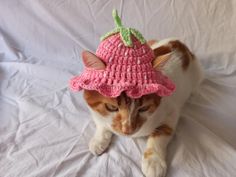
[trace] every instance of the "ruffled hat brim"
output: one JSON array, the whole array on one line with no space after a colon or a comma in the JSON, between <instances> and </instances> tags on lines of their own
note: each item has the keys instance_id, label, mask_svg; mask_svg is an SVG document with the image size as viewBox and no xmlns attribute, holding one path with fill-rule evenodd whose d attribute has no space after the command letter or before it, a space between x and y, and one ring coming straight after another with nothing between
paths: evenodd
<instances>
[{"instance_id":1,"label":"ruffled hat brim","mask_svg":"<svg viewBox=\"0 0 236 177\"><path fill-rule=\"evenodd\" d=\"M108 83L104 82L98 82L98 80L93 78L90 78L86 77L86 73L84 73L71 79L70 82L70 86L71 90L75 91L79 91L83 89L88 90L93 90L97 91L104 96L114 98L120 96L121 93L125 91L126 95L132 98L140 98L141 96L154 93L161 97L168 96L170 96L175 90L175 84L169 79L165 76L163 75L159 72L157 72L158 77L158 81L151 83L139 85L137 84L126 84L128 85L122 84L122 85L118 83L114 85L115 84L109 85Z\"/></svg>"}]
</instances>

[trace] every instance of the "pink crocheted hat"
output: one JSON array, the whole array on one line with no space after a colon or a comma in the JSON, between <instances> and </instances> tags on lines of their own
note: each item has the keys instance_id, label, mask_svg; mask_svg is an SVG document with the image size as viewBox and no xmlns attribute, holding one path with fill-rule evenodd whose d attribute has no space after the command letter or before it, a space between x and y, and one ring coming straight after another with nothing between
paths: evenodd
<instances>
[{"instance_id":1,"label":"pink crocheted hat","mask_svg":"<svg viewBox=\"0 0 236 177\"><path fill-rule=\"evenodd\" d=\"M154 58L153 50L147 45L145 40L137 30L123 27L115 9L113 13L114 20L116 24L116 28L107 34L102 39L102 41L98 47L95 55L101 59L106 66L104 70L98 70L89 68L85 68L84 72L80 75L75 77L70 80L70 88L75 91L79 91L83 89L88 90L96 90L101 94L108 97L118 97L124 91L130 98L138 98L144 95L154 93L162 97L171 95L175 89L175 85L173 83L168 77L163 75L160 71L156 71L152 66L152 61Z\"/></svg>"}]
</instances>

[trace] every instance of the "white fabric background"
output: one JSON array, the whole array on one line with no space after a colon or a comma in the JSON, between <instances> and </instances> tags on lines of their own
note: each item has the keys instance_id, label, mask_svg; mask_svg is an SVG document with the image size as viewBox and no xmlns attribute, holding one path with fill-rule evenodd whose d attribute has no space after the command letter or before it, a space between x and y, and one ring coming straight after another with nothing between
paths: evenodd
<instances>
[{"instance_id":1,"label":"white fabric background","mask_svg":"<svg viewBox=\"0 0 236 177\"><path fill-rule=\"evenodd\" d=\"M94 52L99 42L99 37L114 27L111 11L115 7L119 12L125 25L139 29L147 39L162 39L168 37L177 37L186 43L199 59L204 69L206 77L200 88L198 93L191 97L184 108L175 137L169 147L168 160L169 168L167 177L232 177L236 176L236 65L236 0L188 0L157 0L153 1L137 0L124 1L113 0L109 1L101 0L0 0L0 7L0 166L0 177L7 177L114 177L136 177L143 176L140 169L141 155L145 145L145 139L133 139L122 137L114 137L112 144L108 151L100 157L95 157L89 153L87 144L94 131L94 126L82 97L81 93L71 93L68 87L68 81L72 76L80 73L83 67L80 56L82 50L87 49Z\"/></svg>"}]
</instances>

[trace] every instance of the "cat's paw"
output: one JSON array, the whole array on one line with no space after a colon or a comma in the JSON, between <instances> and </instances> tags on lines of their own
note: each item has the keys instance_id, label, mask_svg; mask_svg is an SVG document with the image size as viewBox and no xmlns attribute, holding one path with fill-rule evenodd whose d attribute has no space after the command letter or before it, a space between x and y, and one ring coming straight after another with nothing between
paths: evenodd
<instances>
[{"instance_id":1,"label":"cat's paw","mask_svg":"<svg viewBox=\"0 0 236 177\"><path fill-rule=\"evenodd\" d=\"M166 163L165 159L160 158L160 156L155 152L149 151L151 150L146 150L142 159L142 171L146 177L165 177L166 175L167 166Z\"/></svg>"},{"instance_id":2,"label":"cat's paw","mask_svg":"<svg viewBox=\"0 0 236 177\"><path fill-rule=\"evenodd\" d=\"M94 137L90 140L89 147L90 152L95 155L101 155L108 147L111 141L111 134L107 135L101 138Z\"/></svg>"}]
</instances>

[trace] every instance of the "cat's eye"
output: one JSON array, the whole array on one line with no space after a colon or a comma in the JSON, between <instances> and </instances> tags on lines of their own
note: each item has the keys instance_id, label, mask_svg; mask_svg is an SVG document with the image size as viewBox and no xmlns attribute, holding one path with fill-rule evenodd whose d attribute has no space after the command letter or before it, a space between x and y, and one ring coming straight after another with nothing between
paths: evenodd
<instances>
[{"instance_id":1,"label":"cat's eye","mask_svg":"<svg viewBox=\"0 0 236 177\"><path fill-rule=\"evenodd\" d=\"M105 106L107 110L111 112L115 112L118 111L118 107L115 106L111 104L106 103Z\"/></svg>"},{"instance_id":2,"label":"cat's eye","mask_svg":"<svg viewBox=\"0 0 236 177\"><path fill-rule=\"evenodd\" d=\"M150 106L144 106L138 109L139 112L144 112L149 110Z\"/></svg>"}]
</instances>

